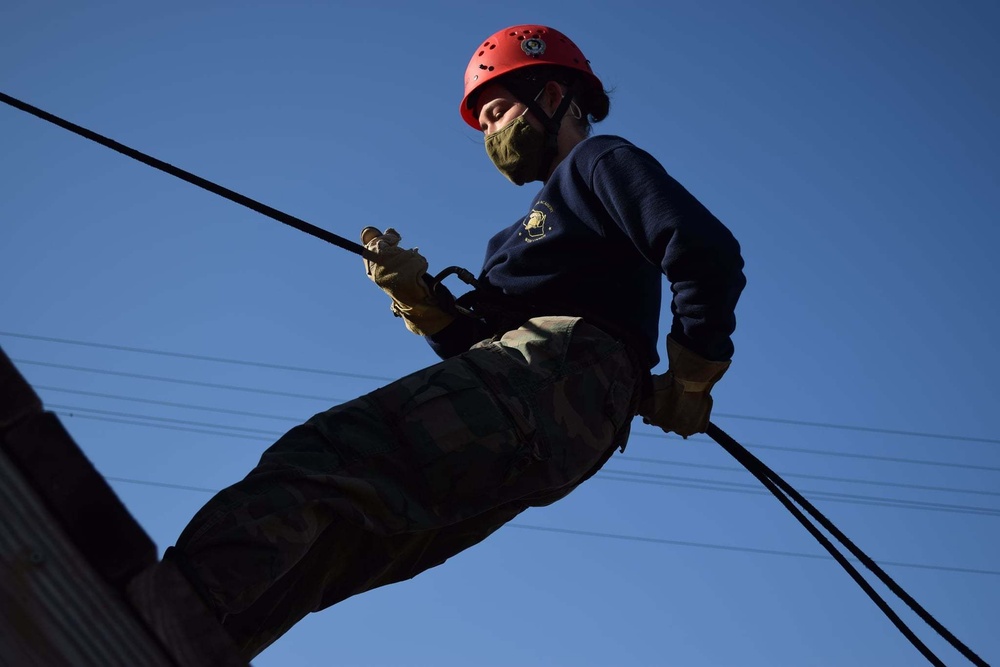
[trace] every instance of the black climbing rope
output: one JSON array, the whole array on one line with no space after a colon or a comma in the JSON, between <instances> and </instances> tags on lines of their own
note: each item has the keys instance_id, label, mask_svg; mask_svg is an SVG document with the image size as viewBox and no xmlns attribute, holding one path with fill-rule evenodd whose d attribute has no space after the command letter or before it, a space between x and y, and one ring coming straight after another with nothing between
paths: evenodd
<instances>
[{"instance_id":1,"label":"black climbing rope","mask_svg":"<svg viewBox=\"0 0 1000 667\"><path fill-rule=\"evenodd\" d=\"M373 259L363 246L314 225L177 167L139 151L10 96L0 91L0 101L97 143L154 168L176 177L308 234L368 259Z\"/></svg>"},{"instance_id":2,"label":"black climbing rope","mask_svg":"<svg viewBox=\"0 0 1000 667\"><path fill-rule=\"evenodd\" d=\"M945 666L943 662L924 644L915 635L838 549L794 504L799 505L836 539L884 584L926 623L972 663L980 667L989 667L987 663L956 637L914 599L873 560L793 487L754 455L714 424L710 422L706 433L757 478L795 517L849 574L909 641L923 654L931 664Z\"/></svg>"},{"instance_id":3,"label":"black climbing rope","mask_svg":"<svg viewBox=\"0 0 1000 667\"><path fill-rule=\"evenodd\" d=\"M714 424L710 423L706 433L756 477L795 517L849 574L909 641L918 649L931 664L943 666L943 662L921 641L828 538L805 516L796 504L808 513L925 622L977 667L989 667L987 663L959 640L908 594L866 554L849 539L827 518L776 473ZM373 261L378 259L363 246L203 178L134 149L1 92L0 101L143 163L246 207L270 218ZM476 313L458 304L441 282L452 273L475 288L480 287L471 273L458 267L449 267L434 277L427 276L428 284L436 295L440 296L445 307L459 314L474 317Z\"/></svg>"}]
</instances>

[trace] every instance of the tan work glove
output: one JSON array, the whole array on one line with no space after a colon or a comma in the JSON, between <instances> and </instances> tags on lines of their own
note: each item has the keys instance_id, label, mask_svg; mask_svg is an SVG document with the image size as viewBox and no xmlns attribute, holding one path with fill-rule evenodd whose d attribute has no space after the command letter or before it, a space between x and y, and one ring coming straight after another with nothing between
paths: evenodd
<instances>
[{"instance_id":1,"label":"tan work glove","mask_svg":"<svg viewBox=\"0 0 1000 667\"><path fill-rule=\"evenodd\" d=\"M362 244L378 258L374 260L364 259L367 275L392 299L391 310L397 316L403 318L407 329L419 335L431 335L444 329L455 317L441 309L423 278L427 271L428 263L416 249L403 249L398 246L401 237L395 229L387 228L384 233L373 227L367 227L362 230Z\"/></svg>"},{"instance_id":2,"label":"tan work glove","mask_svg":"<svg viewBox=\"0 0 1000 667\"><path fill-rule=\"evenodd\" d=\"M668 336L667 345L669 368L667 373L653 376L653 394L645 398L640 406L639 413L643 418L644 423L657 426L666 432L674 432L685 438L693 434L703 432L707 429L713 402L710 393L711 388L725 373L731 362L718 362L705 359L682 346Z\"/></svg>"}]
</instances>

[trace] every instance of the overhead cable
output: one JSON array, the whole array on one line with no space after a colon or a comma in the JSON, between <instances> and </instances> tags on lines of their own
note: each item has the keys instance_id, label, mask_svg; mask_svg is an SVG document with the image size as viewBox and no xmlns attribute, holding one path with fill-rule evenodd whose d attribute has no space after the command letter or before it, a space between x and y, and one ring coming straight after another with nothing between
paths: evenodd
<instances>
[{"instance_id":1,"label":"overhead cable","mask_svg":"<svg viewBox=\"0 0 1000 667\"><path fill-rule=\"evenodd\" d=\"M247 360L146 348L52 337L0 331L1 336L103 349L194 360L279 370L333 376L381 381L391 381L397 378L331 370Z\"/></svg>"},{"instance_id":2,"label":"overhead cable","mask_svg":"<svg viewBox=\"0 0 1000 667\"><path fill-rule=\"evenodd\" d=\"M1000 509L919 501L816 490L803 490L813 499L839 503L963 514L1000 517ZM756 485L733 482L678 476L651 476L645 473L623 473L616 470L603 469L597 475L609 481L616 481L657 486L691 488L754 495L768 494Z\"/></svg>"},{"instance_id":3,"label":"overhead cable","mask_svg":"<svg viewBox=\"0 0 1000 667\"><path fill-rule=\"evenodd\" d=\"M829 556L817 554L731 545L726 545L621 534L514 523L507 523L505 527L608 539L678 546L704 548L718 550L782 556L826 561L830 560ZM989 576L1000 576L1000 570L994 570L881 560L880 564L887 567L907 568ZM104 476L108 481L137 485L212 494L217 493L219 489L114 476Z\"/></svg>"},{"instance_id":4,"label":"overhead cable","mask_svg":"<svg viewBox=\"0 0 1000 667\"><path fill-rule=\"evenodd\" d=\"M36 384L34 389L39 390L153 405L196 411L272 420L284 422L290 426L297 424L301 421L302 416L279 415L178 402L74 389ZM879 486L948 493L957 493L1000 497L1000 492L954 487L946 487L823 475L783 472L784 477L875 486ZM615 457L616 461L645 463L675 467L686 467L733 472L743 472L743 467L728 466L641 457L623 454ZM753 448L757 446L744 445Z\"/></svg>"},{"instance_id":5,"label":"overhead cable","mask_svg":"<svg viewBox=\"0 0 1000 667\"><path fill-rule=\"evenodd\" d=\"M136 396L129 396L45 385L35 384L32 386L37 390L57 392L99 398L132 402L176 408L231 415L236 416L275 420L291 423L296 423L300 420L300 416L273 415L252 411L236 410L218 407L213 407L193 404L144 398Z\"/></svg>"},{"instance_id":6,"label":"overhead cable","mask_svg":"<svg viewBox=\"0 0 1000 667\"><path fill-rule=\"evenodd\" d=\"M965 657L978 666L987 664L967 646L959 640L912 598L873 561L791 486L714 423L709 423L706 433L750 471L836 560L920 653L934 665L945 665L913 632L846 558L802 511L806 512L828 531L931 627ZM0 101L155 168L244 206L285 224L369 259L375 259L364 247L179 168L157 159L5 94L0 92ZM886 433L891 431L880 429L874 432ZM901 432L911 437L917 433ZM925 437L940 437L934 433Z\"/></svg>"},{"instance_id":7,"label":"overhead cable","mask_svg":"<svg viewBox=\"0 0 1000 667\"><path fill-rule=\"evenodd\" d=\"M768 417L762 417L719 412L714 412L712 416L734 419L747 420L832 429L895 435L936 439L941 439L988 444L1000 444L1000 439L925 432L839 424L826 422L818 422Z\"/></svg>"},{"instance_id":8,"label":"overhead cable","mask_svg":"<svg viewBox=\"0 0 1000 667\"><path fill-rule=\"evenodd\" d=\"M227 385L159 376L147 375L30 360L13 359L18 363L106 375L237 391L242 392L322 401L329 405L343 402L343 399L313 395L298 394L273 390L231 385ZM763 449L815 455L933 466L993 472L1000 472L1000 467L876 455L762 444L749 443L745 445L752 449ZM633 430L630 437L647 438L663 440L672 438L663 432L656 433ZM707 438L689 438L689 442L710 442ZM59 388L51 388L56 391L67 391ZM266 417L255 412L253 416ZM269 418L282 419L276 416L266 416Z\"/></svg>"},{"instance_id":9,"label":"overhead cable","mask_svg":"<svg viewBox=\"0 0 1000 667\"><path fill-rule=\"evenodd\" d=\"M162 428L215 435L227 435L229 431L240 431L231 435L265 444L273 442L246 434L251 433L280 437L283 432L232 426L180 419L62 405L50 405L60 416L81 418L155 428ZM675 487L758 495L766 492L753 485L730 481L614 470L605 468L598 473L599 477L607 480L667 487ZM871 496L824 491L806 490L812 497L832 502L977 515L1000 516L1000 509Z\"/></svg>"},{"instance_id":10,"label":"overhead cable","mask_svg":"<svg viewBox=\"0 0 1000 667\"><path fill-rule=\"evenodd\" d=\"M288 365L257 361L171 351L148 348L21 333L0 331L0 336L121 351L254 367L388 382L397 379L393 377L362 374L350 372ZM916 437L991 444L1000 444L1000 439L893 429L850 425L827 422L818 422L720 412L715 411L712 416L718 417L813 427Z\"/></svg>"},{"instance_id":11,"label":"overhead cable","mask_svg":"<svg viewBox=\"0 0 1000 667\"><path fill-rule=\"evenodd\" d=\"M20 359L12 359L15 363L106 375L187 385L216 389L220 389L285 397L322 401L328 404L338 403L344 400L331 397L238 386L189 380L159 376L116 371L34 360Z\"/></svg>"},{"instance_id":12,"label":"overhead cable","mask_svg":"<svg viewBox=\"0 0 1000 667\"><path fill-rule=\"evenodd\" d=\"M947 487L862 479L814 474L781 472L782 476L787 477L855 484L901 488L926 491L957 493L981 495L1000 497L1000 492L971 489L956 487ZM741 472L745 469L740 467L698 463L685 462L627 455L620 455L615 457L616 461L647 463L673 467L689 467L730 472Z\"/></svg>"},{"instance_id":13,"label":"overhead cable","mask_svg":"<svg viewBox=\"0 0 1000 667\"><path fill-rule=\"evenodd\" d=\"M932 460L864 454L817 449L750 443L745 443L746 448L759 449L823 456L919 465L947 467L961 469L991 472L1000 472L1000 467L975 464L966 464ZM663 440L671 437L663 433L651 433L632 430L631 437L648 438ZM691 437L686 441L696 443L710 441L704 438Z\"/></svg>"}]
</instances>

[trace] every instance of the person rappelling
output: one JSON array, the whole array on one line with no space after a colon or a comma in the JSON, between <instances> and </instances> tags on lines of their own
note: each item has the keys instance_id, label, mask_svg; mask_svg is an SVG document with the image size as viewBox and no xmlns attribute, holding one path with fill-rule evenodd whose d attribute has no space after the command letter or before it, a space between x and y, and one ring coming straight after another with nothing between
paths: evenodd
<instances>
[{"instance_id":1,"label":"person rappelling","mask_svg":"<svg viewBox=\"0 0 1000 667\"><path fill-rule=\"evenodd\" d=\"M0 101L363 257L366 274L390 297L390 309L411 332L422 335L443 361L317 415L283 435L242 480L218 493L195 515L165 556L128 583L128 599L165 642L202 646L212 657L197 664L232 664L233 643L244 660L252 659L310 612L319 611L356 594L415 576L480 542L529 507L545 506L565 497L626 446L633 416L683 438L703 431L753 475L829 553L932 666L945 664L907 625L834 543L833 539L956 650L978 667L988 664L939 622L795 488L711 421L711 389L725 375L734 351L735 307L746 282L740 248L732 233L651 156L622 137L592 134L592 125L608 116L610 99L580 49L563 33L542 25L517 25L495 33L477 47L467 67L460 116L483 135L489 160L514 184L543 183L523 217L490 238L479 276L454 265L431 277L426 260L393 229L363 228L361 245L0 92ZM659 360L659 324L664 276L670 287L671 330L666 337L667 373L650 375ZM441 281L453 274L475 288L456 299Z\"/></svg>"},{"instance_id":2,"label":"person rappelling","mask_svg":"<svg viewBox=\"0 0 1000 667\"><path fill-rule=\"evenodd\" d=\"M400 232L369 227L362 231L367 275L391 298L391 309L411 332L422 335L443 361L320 414L282 435L244 479L221 491L195 515L165 557L181 569L249 660L307 615L365 591L412 577L477 544L527 508L553 503L593 475L627 441L634 414L666 431L686 436L706 430L712 403L709 391L727 370L733 351L734 309L745 282L739 245L728 229L646 152L617 136L591 135L591 124L607 117L610 100L581 50L563 33L542 25L519 25L494 33L477 48L467 68L460 118L484 135L487 155L500 172L515 184L543 183L522 218L492 236L477 283L479 317L469 317L445 302L426 281L427 261L415 250L404 248ZM670 284L672 325L665 345L670 370L649 380L650 369L658 362L658 327L664 275Z\"/></svg>"}]
</instances>

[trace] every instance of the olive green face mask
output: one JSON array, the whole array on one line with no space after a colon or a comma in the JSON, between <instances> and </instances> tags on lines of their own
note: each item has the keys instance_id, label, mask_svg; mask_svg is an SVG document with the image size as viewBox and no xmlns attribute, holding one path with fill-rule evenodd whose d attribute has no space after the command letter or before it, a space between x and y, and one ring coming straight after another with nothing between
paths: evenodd
<instances>
[{"instance_id":1,"label":"olive green face mask","mask_svg":"<svg viewBox=\"0 0 1000 667\"><path fill-rule=\"evenodd\" d=\"M540 173L546 146L546 136L544 132L536 128L528 122L523 114L501 129L485 137L485 146L489 158L502 174L515 184L519 186L542 177Z\"/></svg>"}]
</instances>

